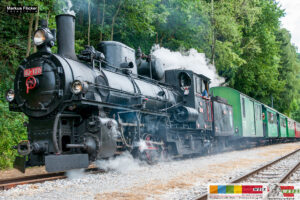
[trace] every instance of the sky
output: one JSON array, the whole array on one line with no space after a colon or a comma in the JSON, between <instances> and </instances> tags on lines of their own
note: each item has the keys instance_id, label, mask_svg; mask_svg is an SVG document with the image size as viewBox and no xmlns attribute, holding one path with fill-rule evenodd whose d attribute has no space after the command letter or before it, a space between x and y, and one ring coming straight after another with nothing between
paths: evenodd
<instances>
[{"instance_id":1,"label":"sky","mask_svg":"<svg viewBox=\"0 0 300 200\"><path fill-rule=\"evenodd\" d=\"M298 52L300 52L300 0L277 0L281 6L285 11L285 16L281 18L281 26L285 28L290 31L292 38L292 40L291 38L293 44L298 47Z\"/></svg>"}]
</instances>

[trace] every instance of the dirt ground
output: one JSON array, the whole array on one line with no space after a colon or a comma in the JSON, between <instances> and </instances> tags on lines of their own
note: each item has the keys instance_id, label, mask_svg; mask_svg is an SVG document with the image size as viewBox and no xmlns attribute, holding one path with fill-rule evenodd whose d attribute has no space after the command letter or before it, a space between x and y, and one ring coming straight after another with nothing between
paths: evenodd
<instances>
[{"instance_id":1,"label":"dirt ground","mask_svg":"<svg viewBox=\"0 0 300 200\"><path fill-rule=\"evenodd\" d=\"M1 170L0 173L0 180L3 179L10 178L14 178L18 177L34 175L39 174L43 174L47 173L45 169L45 167L33 167L26 169L26 171L27 172L23 173L16 169Z\"/></svg>"},{"instance_id":2,"label":"dirt ground","mask_svg":"<svg viewBox=\"0 0 300 200\"><path fill-rule=\"evenodd\" d=\"M27 176L35 175L39 174L43 174L48 173L45 169L45 167L43 166L36 166L38 167L33 167L27 168L25 173L23 173L16 169L0 170L0 180L2 179L13 178ZM95 167L95 165L91 165L88 167Z\"/></svg>"}]
</instances>

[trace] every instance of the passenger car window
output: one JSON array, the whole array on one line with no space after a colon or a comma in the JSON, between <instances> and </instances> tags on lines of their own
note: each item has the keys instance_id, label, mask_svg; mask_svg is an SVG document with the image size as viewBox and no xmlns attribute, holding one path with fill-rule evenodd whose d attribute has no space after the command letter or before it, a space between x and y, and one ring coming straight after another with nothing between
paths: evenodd
<instances>
[{"instance_id":1,"label":"passenger car window","mask_svg":"<svg viewBox=\"0 0 300 200\"><path fill-rule=\"evenodd\" d=\"M261 106L258 105L259 109L259 115L261 121L262 119L262 117L261 112L262 114Z\"/></svg>"},{"instance_id":2,"label":"passenger car window","mask_svg":"<svg viewBox=\"0 0 300 200\"><path fill-rule=\"evenodd\" d=\"M270 112L268 112L268 119L269 123L273 124L274 122L274 114Z\"/></svg>"},{"instance_id":3,"label":"passenger car window","mask_svg":"<svg viewBox=\"0 0 300 200\"><path fill-rule=\"evenodd\" d=\"M261 116L262 118L261 111L261 107L259 105L255 105L255 114L256 120L261 120L262 119Z\"/></svg>"},{"instance_id":4,"label":"passenger car window","mask_svg":"<svg viewBox=\"0 0 300 200\"><path fill-rule=\"evenodd\" d=\"M281 118L281 122L283 123L281 123L283 127L286 127L286 123L285 118Z\"/></svg>"},{"instance_id":5,"label":"passenger car window","mask_svg":"<svg viewBox=\"0 0 300 200\"><path fill-rule=\"evenodd\" d=\"M245 108L245 98L242 98L242 105L243 117L245 118L246 117Z\"/></svg>"}]
</instances>

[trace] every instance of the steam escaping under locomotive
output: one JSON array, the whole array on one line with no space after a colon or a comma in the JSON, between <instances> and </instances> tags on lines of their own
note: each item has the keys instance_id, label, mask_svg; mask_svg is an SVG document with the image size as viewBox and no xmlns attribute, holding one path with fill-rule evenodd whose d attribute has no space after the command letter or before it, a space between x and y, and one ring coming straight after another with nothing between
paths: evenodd
<instances>
[{"instance_id":1,"label":"steam escaping under locomotive","mask_svg":"<svg viewBox=\"0 0 300 200\"><path fill-rule=\"evenodd\" d=\"M188 70L165 70L160 60L144 55L140 49L136 51L120 42L110 41L101 42L96 48L89 46L79 55L75 55L75 16L66 14L56 16L57 31L49 29L45 22L35 31L34 42L38 49L37 53L31 55L22 62L17 71L14 84L14 90L8 91L7 97L11 111L22 112L28 116L29 121L26 125L28 132L28 140L20 142L16 148L20 156L16 158L15 166L24 171L27 166L45 165L48 172L61 171L78 168L86 168L93 161L118 155L125 151L129 151L135 156L148 162L154 162L164 156L182 156L200 154L211 151L215 145L226 144L234 134L232 107L222 98L209 95L209 78ZM51 53L51 48L55 43L57 37L58 54Z\"/></svg>"}]
</instances>

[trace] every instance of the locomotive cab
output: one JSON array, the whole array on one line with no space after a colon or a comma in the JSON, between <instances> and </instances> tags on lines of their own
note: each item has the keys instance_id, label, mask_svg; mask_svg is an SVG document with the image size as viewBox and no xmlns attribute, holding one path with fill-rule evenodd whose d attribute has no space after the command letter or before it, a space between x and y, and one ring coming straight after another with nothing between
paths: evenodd
<instances>
[{"instance_id":1,"label":"locomotive cab","mask_svg":"<svg viewBox=\"0 0 300 200\"><path fill-rule=\"evenodd\" d=\"M184 123L191 128L197 129L203 132L210 134L212 131L212 107L211 102L207 95L205 98L202 94L205 89L208 90L209 88L210 79L203 75L194 73L193 71L187 70L167 70L165 73L165 82L178 88L182 95L181 104L174 112L174 118L177 123ZM179 116L182 110L186 110L186 116ZM185 119L185 123L183 120L178 121L178 119Z\"/></svg>"},{"instance_id":2,"label":"locomotive cab","mask_svg":"<svg viewBox=\"0 0 300 200\"><path fill-rule=\"evenodd\" d=\"M209 95L209 87L210 79L203 75L195 73L189 70L168 70L165 74L166 83L176 86L181 92L181 103L173 112L173 122L175 127L180 127L184 130L190 129L195 130L194 134L184 131L177 137L182 137L181 141L187 141L183 144L178 144L181 142L176 142L177 144L177 151L181 151L182 154L186 153L190 153L193 151L200 151L201 148L207 148L212 144L206 141L213 141L212 138L216 139L216 141L222 141L225 145L226 141L224 136L230 136L234 135L232 106L227 103L226 100L219 97L214 97ZM183 148L182 145L187 146L187 148ZM188 140L185 138L193 138Z\"/></svg>"}]
</instances>

